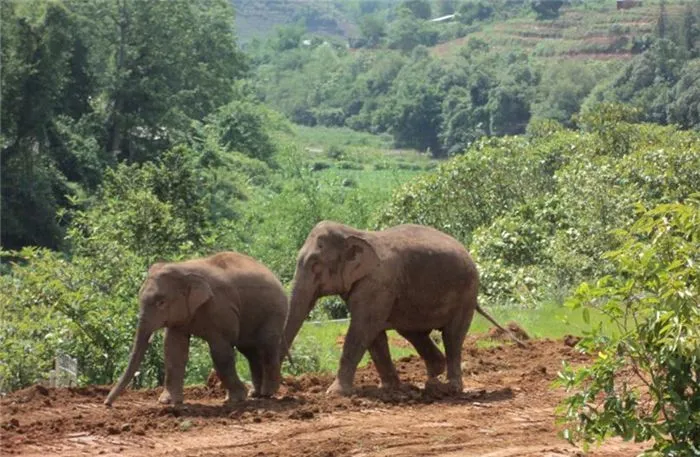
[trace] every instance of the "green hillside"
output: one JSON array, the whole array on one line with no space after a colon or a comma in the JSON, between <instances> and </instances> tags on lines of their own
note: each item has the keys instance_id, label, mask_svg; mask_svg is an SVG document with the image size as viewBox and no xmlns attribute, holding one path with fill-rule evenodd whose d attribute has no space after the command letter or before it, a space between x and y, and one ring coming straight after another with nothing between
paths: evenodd
<instances>
[{"instance_id":1,"label":"green hillside","mask_svg":"<svg viewBox=\"0 0 700 457\"><path fill-rule=\"evenodd\" d=\"M563 6L558 17L548 20L539 20L532 14L490 22L476 27L465 36L437 44L431 49L434 54L444 56L456 53L465 42L472 38L479 38L490 44L492 48L504 51L515 48L522 49L538 57L559 57L607 60L612 59L629 59L635 52L644 36L653 33L659 17L659 2L646 2L633 8L618 10L614 1L599 2L592 1L577 5ZM665 14L671 20L682 18L687 6L692 3L668 2Z\"/></svg>"},{"instance_id":2,"label":"green hillside","mask_svg":"<svg viewBox=\"0 0 700 457\"><path fill-rule=\"evenodd\" d=\"M231 0L236 13L235 21L237 33L241 42L245 43L254 38L263 38L274 33L276 27L297 23L301 23L309 32L341 37L351 36L356 32L356 28L342 1L296 0Z\"/></svg>"},{"instance_id":3,"label":"green hillside","mask_svg":"<svg viewBox=\"0 0 700 457\"><path fill-rule=\"evenodd\" d=\"M700 2L648 2L630 9L618 10L614 1L491 1L474 0L434 2L426 0L405 0L362 9L367 2L352 3L332 11L355 19L360 34L344 39L321 36L300 23L279 28L266 39L253 42L245 50L251 58L256 94L261 100L287 116L294 123L310 126L345 127L355 130L390 135L396 148L411 148L440 157L461 153L480 137L522 134L534 120L555 120L567 126L574 126L576 116L601 102L621 102L639 109L641 120L692 127L700 123L695 103L700 93L694 77L700 64ZM435 22L435 16L450 11L454 12Z\"/></svg>"}]
</instances>

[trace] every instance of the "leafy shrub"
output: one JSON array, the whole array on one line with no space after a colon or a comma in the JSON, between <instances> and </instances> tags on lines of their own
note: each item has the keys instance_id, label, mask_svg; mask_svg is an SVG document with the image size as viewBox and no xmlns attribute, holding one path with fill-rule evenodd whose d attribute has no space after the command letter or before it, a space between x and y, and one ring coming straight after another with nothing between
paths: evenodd
<instances>
[{"instance_id":1,"label":"leafy shrub","mask_svg":"<svg viewBox=\"0 0 700 457\"><path fill-rule=\"evenodd\" d=\"M330 168L331 166L332 165L327 162L321 161L316 161L311 164L310 169L313 171L319 171Z\"/></svg>"},{"instance_id":2,"label":"leafy shrub","mask_svg":"<svg viewBox=\"0 0 700 457\"><path fill-rule=\"evenodd\" d=\"M351 178L344 178L341 183L342 186L345 187L357 187L357 182L355 179Z\"/></svg>"},{"instance_id":3,"label":"leafy shrub","mask_svg":"<svg viewBox=\"0 0 700 457\"><path fill-rule=\"evenodd\" d=\"M344 301L338 296L331 296L320 299L317 305L323 312L328 319L340 319L347 318L349 314L347 307Z\"/></svg>"},{"instance_id":4,"label":"leafy shrub","mask_svg":"<svg viewBox=\"0 0 700 457\"><path fill-rule=\"evenodd\" d=\"M532 0L531 5L532 9L536 12L537 18L542 20L547 19L556 19L559 15L559 9L563 6L564 2L563 0Z\"/></svg>"},{"instance_id":5,"label":"leafy shrub","mask_svg":"<svg viewBox=\"0 0 700 457\"><path fill-rule=\"evenodd\" d=\"M433 226L467 242L471 240L472 232L478 227L490 223L493 219L526 201L528 197L547 193L554 186L553 175L561 154L560 146L546 148L532 145L522 138L504 138L480 141L465 154L440 165L435 172L418 178L399 189L379 217L379 224L384 227L409 222Z\"/></svg>"},{"instance_id":6,"label":"leafy shrub","mask_svg":"<svg viewBox=\"0 0 700 457\"><path fill-rule=\"evenodd\" d=\"M322 360L320 352L320 345L312 338L299 338L295 340L291 354L292 363L286 357L282 367L282 372L293 376L297 376L306 373L321 372Z\"/></svg>"},{"instance_id":7,"label":"leafy shrub","mask_svg":"<svg viewBox=\"0 0 700 457\"><path fill-rule=\"evenodd\" d=\"M346 154L346 152L344 148L335 144L331 144L328 148L326 154L328 158L336 160L340 160L344 158Z\"/></svg>"},{"instance_id":8,"label":"leafy shrub","mask_svg":"<svg viewBox=\"0 0 700 457\"><path fill-rule=\"evenodd\" d=\"M420 164L404 163L400 162L397 164L397 168L401 170L406 170L417 171L422 169L423 168Z\"/></svg>"},{"instance_id":9,"label":"leafy shrub","mask_svg":"<svg viewBox=\"0 0 700 457\"><path fill-rule=\"evenodd\" d=\"M337 163L337 168L341 169L350 170L362 170L365 168L360 164L348 161L342 161Z\"/></svg>"},{"instance_id":10,"label":"leafy shrub","mask_svg":"<svg viewBox=\"0 0 700 457\"><path fill-rule=\"evenodd\" d=\"M3 390L18 388L46 377L56 354L65 353L77 358L82 382L110 384L125 366L137 319L137 293L148 266L157 260L177 260L210 250L210 218L202 181L202 170L196 167L192 152L186 148L176 148L163 156L157 163L148 162L142 165L121 165L108 172L94 201L84 209L61 214L70 221L66 237L70 247L70 256L43 249L26 248L18 252L5 253L14 261L9 273L0 277L0 287L9 292L2 295L2 341L0 375ZM137 385L153 385L163 381L162 336L159 332L154 338L136 381Z\"/></svg>"},{"instance_id":11,"label":"leafy shrub","mask_svg":"<svg viewBox=\"0 0 700 457\"><path fill-rule=\"evenodd\" d=\"M569 288L595 275L612 273L613 264L602 254L617 247L619 242L610 232L633 222L633 206L638 202L648 205L685 200L695 190L700 179L700 136L691 132L680 132L673 128L628 122L628 114L611 105L579 120L588 131L576 132L564 129L560 124L546 121L532 123L527 137L481 140L461 156L442 164L432 173L424 175L398 189L390 202L378 216L378 225L383 227L410 222L429 225L451 234L471 248L480 266L484 299L490 302L529 306L545 298L566 294Z\"/></svg>"},{"instance_id":12,"label":"leafy shrub","mask_svg":"<svg viewBox=\"0 0 700 457\"><path fill-rule=\"evenodd\" d=\"M631 228L615 232L622 244L619 249L605 254L615 266L614 274L604 277L593 284L582 283L570 301L572 308L583 308L584 320L588 320L590 306L603 312L618 330L611 336L604 335L600 327L596 328L578 344L581 349L596 358L592 365L576 369L567 365L560 375L559 383L573 393L563 402L563 420L568 424L563 436L572 441L581 441L586 444L613 436L640 441L653 440L654 444L645 455L696 455L700 425L700 394L697 381L700 376L700 309L698 302L700 270L700 195L696 194L685 203L664 204L643 212Z\"/></svg>"},{"instance_id":13,"label":"leafy shrub","mask_svg":"<svg viewBox=\"0 0 700 457\"><path fill-rule=\"evenodd\" d=\"M100 257L76 257L69 261L60 254L44 249L27 248L11 255L23 263L14 266L10 275L0 276L0 282L4 291L0 300L3 316L0 334L2 341L0 372L0 390L6 391L18 388L48 377L48 373L53 367L53 358L61 352L77 358L82 381L102 384L112 382L118 373L121 361L126 361L135 327L137 311L136 295L144 270L142 260L115 243L104 246ZM142 372L148 369L149 364L145 363Z\"/></svg>"},{"instance_id":14,"label":"leafy shrub","mask_svg":"<svg viewBox=\"0 0 700 457\"><path fill-rule=\"evenodd\" d=\"M376 170L385 170L390 168L390 165L386 162L375 162L373 165L373 169Z\"/></svg>"},{"instance_id":15,"label":"leafy shrub","mask_svg":"<svg viewBox=\"0 0 700 457\"><path fill-rule=\"evenodd\" d=\"M275 151L275 146L271 136L270 126L268 119L270 115L264 108L250 101L243 100L241 101L233 101L220 108L206 119L208 133L213 135L225 149L240 152L250 157L265 161L269 161Z\"/></svg>"}]
</instances>

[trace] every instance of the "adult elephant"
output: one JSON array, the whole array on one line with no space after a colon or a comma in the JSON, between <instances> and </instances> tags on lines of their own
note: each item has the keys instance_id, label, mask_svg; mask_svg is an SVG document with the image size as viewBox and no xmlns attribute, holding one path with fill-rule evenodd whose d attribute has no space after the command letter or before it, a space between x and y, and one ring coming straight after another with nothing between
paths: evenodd
<instances>
[{"instance_id":1,"label":"adult elephant","mask_svg":"<svg viewBox=\"0 0 700 457\"><path fill-rule=\"evenodd\" d=\"M281 380L280 371L282 339L289 308L287 297L280 282L270 270L253 258L234 252L223 252L209 257L174 263L157 263L150 267L148 275L139 292L140 314L133 347L127 368L106 399L104 404L111 405L128 384L142 361L152 333L165 326L164 348L165 352L165 388L159 399L161 403L181 404L183 400L183 385L191 334L203 338L208 344L217 373L227 391L226 404L242 400L247 397L247 388L238 377L235 367L234 346L248 359L254 388L252 396L271 396L278 390Z\"/></svg>"},{"instance_id":2,"label":"adult elephant","mask_svg":"<svg viewBox=\"0 0 700 457\"><path fill-rule=\"evenodd\" d=\"M450 391L461 392L463 387L461 372L461 348L475 311L479 312L495 325L507 332L477 304L479 277L475 264L462 244L453 238L433 228L417 225L401 225L381 231L363 231L334 222L322 221L312 229L298 255L290 306L290 314L285 332L285 340L291 343L318 298L338 293L347 303L351 317L336 378L327 393L347 395L352 391L354 373L367 348L379 374L383 387L395 388L400 382L390 354L385 330L394 329L414 346L426 364L428 375L426 386L436 385L438 376L446 369ZM442 331L445 357L431 339L430 333L434 328Z\"/></svg>"}]
</instances>

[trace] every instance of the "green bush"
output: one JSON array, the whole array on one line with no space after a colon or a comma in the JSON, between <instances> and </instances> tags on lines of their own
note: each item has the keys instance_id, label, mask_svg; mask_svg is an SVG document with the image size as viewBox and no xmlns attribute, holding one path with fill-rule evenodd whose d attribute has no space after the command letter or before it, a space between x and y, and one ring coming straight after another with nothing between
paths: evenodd
<instances>
[{"instance_id":1,"label":"green bush","mask_svg":"<svg viewBox=\"0 0 700 457\"><path fill-rule=\"evenodd\" d=\"M478 142L464 154L438 166L434 173L423 175L399 189L379 217L379 224L384 227L409 222L430 225L469 243L473 232L477 227L488 224L495 218L524 203L531 197L550 192L554 184L553 175L562 154L563 144L556 143L551 147L538 147L521 138L510 137L501 139L490 139ZM564 141L555 137L546 141Z\"/></svg>"},{"instance_id":2,"label":"green bush","mask_svg":"<svg viewBox=\"0 0 700 457\"><path fill-rule=\"evenodd\" d=\"M282 367L283 373L294 376L296 376L307 373L321 372L322 360L320 350L320 345L312 338L297 338L294 343L293 351L291 355L291 364L286 357Z\"/></svg>"},{"instance_id":3,"label":"green bush","mask_svg":"<svg viewBox=\"0 0 700 457\"><path fill-rule=\"evenodd\" d=\"M482 272L482 293L487 302L531 306L549 297L560 296L573 286L596 275L612 273L612 264L602 254L617 247L619 241L610 234L612 230L627 226L633 219L633 207L638 202L648 205L684 200L696 190L700 177L700 136L696 133L679 131L674 128L631 123L628 116L635 114L609 105L578 119L585 131L572 131L550 121L539 121L532 124L526 137L481 140L464 154L440 165L433 173L423 175L398 189L387 206L378 214L378 225L384 227L409 222L430 225L455 236L473 251Z\"/></svg>"},{"instance_id":4,"label":"green bush","mask_svg":"<svg viewBox=\"0 0 700 457\"><path fill-rule=\"evenodd\" d=\"M321 161L316 161L311 164L310 169L313 171L319 171L330 168L331 166L332 165L327 162Z\"/></svg>"},{"instance_id":5,"label":"green bush","mask_svg":"<svg viewBox=\"0 0 700 457\"><path fill-rule=\"evenodd\" d=\"M263 107L251 101L243 100L236 100L220 108L206 119L206 130L217 139L221 146L228 150L241 152L247 156L264 161L270 161L275 151L275 145L271 136L271 124L268 120L270 113Z\"/></svg>"},{"instance_id":6,"label":"green bush","mask_svg":"<svg viewBox=\"0 0 700 457\"><path fill-rule=\"evenodd\" d=\"M357 187L357 182L355 179L351 178L344 178L341 183L343 187Z\"/></svg>"},{"instance_id":7,"label":"green bush","mask_svg":"<svg viewBox=\"0 0 700 457\"><path fill-rule=\"evenodd\" d=\"M70 250L68 255L47 250L30 248L3 254L14 262L8 274L0 276L0 286L5 291L0 302L2 309L0 364L0 389L5 391L21 387L47 377L55 356L64 353L77 358L82 382L110 384L122 370L127 360L137 320L138 290L149 265L158 260L177 260L209 251L211 218L202 181L203 171L195 166L192 150L176 148L163 156L157 163L148 162L142 165L121 165L108 172L96 197L85 209L62 213L70 222L66 237ZM163 379L162 334L156 334L136 382L140 385L154 385Z\"/></svg>"},{"instance_id":8,"label":"green bush","mask_svg":"<svg viewBox=\"0 0 700 457\"><path fill-rule=\"evenodd\" d=\"M349 312L345 303L339 296L332 296L328 297L325 297L319 300L317 307L321 309L326 318L331 319L343 319L349 317Z\"/></svg>"},{"instance_id":9,"label":"green bush","mask_svg":"<svg viewBox=\"0 0 700 457\"><path fill-rule=\"evenodd\" d=\"M348 161L341 161L337 163L337 168L347 170L362 170L364 169L363 165L356 163Z\"/></svg>"},{"instance_id":10,"label":"green bush","mask_svg":"<svg viewBox=\"0 0 700 457\"><path fill-rule=\"evenodd\" d=\"M345 158L346 152L344 148L335 144L331 144L328 148L326 154L328 158L336 160L341 160Z\"/></svg>"},{"instance_id":11,"label":"green bush","mask_svg":"<svg viewBox=\"0 0 700 457\"><path fill-rule=\"evenodd\" d=\"M606 254L615 267L612 275L604 277L593 284L582 283L570 301L572 308L583 308L584 320L589 320L589 308L593 307L607 316L618 330L612 336L603 334L600 327L596 328L579 343L579 348L595 358L592 365L577 369L566 365L558 382L572 392L562 405L562 418L568 424L563 434L568 440L588 444L614 435L627 440L644 441L653 440L653 445L644 455L684 456L697 454L700 434L700 391L697 383L700 378L700 306L698 301L700 276L700 193L683 203L663 204L641 214L638 220L628 229L616 231L621 243L620 248Z\"/></svg>"}]
</instances>

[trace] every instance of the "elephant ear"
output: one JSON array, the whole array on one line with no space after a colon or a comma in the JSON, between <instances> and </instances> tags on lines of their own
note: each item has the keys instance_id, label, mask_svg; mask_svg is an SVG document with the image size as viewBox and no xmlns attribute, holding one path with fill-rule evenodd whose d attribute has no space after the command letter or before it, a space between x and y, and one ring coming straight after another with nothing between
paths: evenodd
<instances>
[{"instance_id":1,"label":"elephant ear","mask_svg":"<svg viewBox=\"0 0 700 457\"><path fill-rule=\"evenodd\" d=\"M155 263L150 266L148 272L148 276L150 276L154 275L163 269L167 264L162 261L160 261Z\"/></svg>"},{"instance_id":2,"label":"elephant ear","mask_svg":"<svg viewBox=\"0 0 700 457\"><path fill-rule=\"evenodd\" d=\"M344 247L342 273L343 283L346 290L349 290L353 284L367 275L379 266L380 260L373 246L361 237L350 235L345 240Z\"/></svg>"},{"instance_id":3,"label":"elephant ear","mask_svg":"<svg viewBox=\"0 0 700 457\"><path fill-rule=\"evenodd\" d=\"M199 307L213 297L213 292L208 282L202 276L195 274L189 274L186 276L188 281L187 302L188 311L190 315L194 314Z\"/></svg>"}]
</instances>

